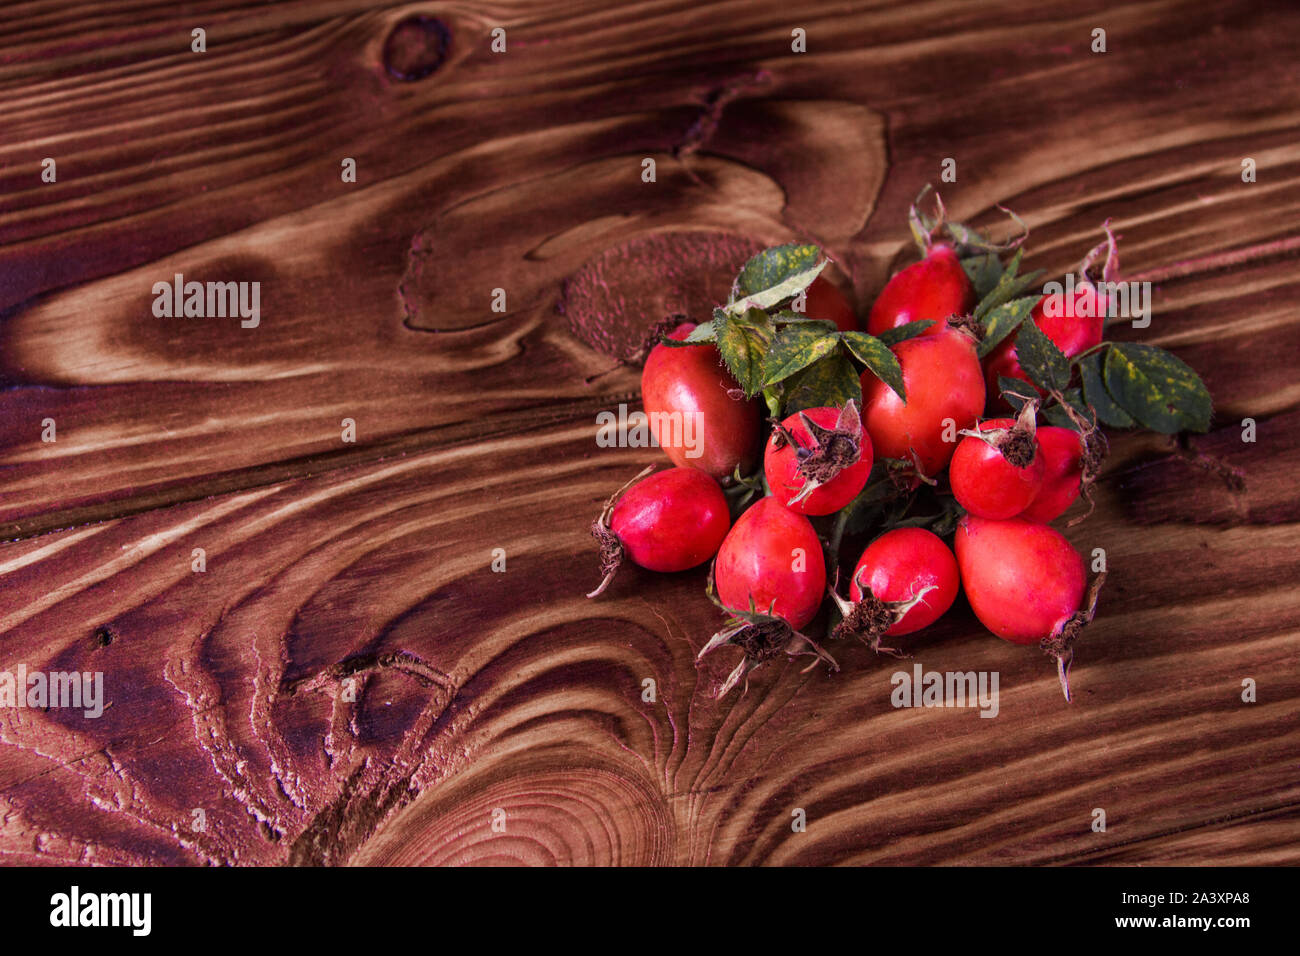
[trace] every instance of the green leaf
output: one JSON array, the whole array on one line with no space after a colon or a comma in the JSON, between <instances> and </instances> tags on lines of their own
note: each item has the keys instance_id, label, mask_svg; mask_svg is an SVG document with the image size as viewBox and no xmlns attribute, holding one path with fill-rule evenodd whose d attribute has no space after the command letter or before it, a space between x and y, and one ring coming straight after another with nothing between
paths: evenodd
<instances>
[{"instance_id":1,"label":"green leaf","mask_svg":"<svg viewBox=\"0 0 1300 956\"><path fill-rule=\"evenodd\" d=\"M1041 396L1031 384L1023 379L999 376L998 381L999 391L1007 400L1017 412L1018 412L1028 400L1040 400Z\"/></svg>"},{"instance_id":2,"label":"green leaf","mask_svg":"<svg viewBox=\"0 0 1300 956\"><path fill-rule=\"evenodd\" d=\"M906 403L906 396L901 367L895 355L886 344L876 337L860 332L843 332L841 337L848 350L872 372L893 390Z\"/></svg>"},{"instance_id":3,"label":"green leaf","mask_svg":"<svg viewBox=\"0 0 1300 956\"><path fill-rule=\"evenodd\" d=\"M961 264L974 287L977 301L984 299L993 289L1003 274L1004 268L999 256L994 251L961 259Z\"/></svg>"},{"instance_id":4,"label":"green leaf","mask_svg":"<svg viewBox=\"0 0 1300 956\"><path fill-rule=\"evenodd\" d=\"M797 295L813 281L830 260L823 258L820 247L813 244L792 243L767 249L751 258L742 269L736 280L736 288L739 298L728 306L728 312L735 313L753 307L764 309Z\"/></svg>"},{"instance_id":5,"label":"green leaf","mask_svg":"<svg viewBox=\"0 0 1300 956\"><path fill-rule=\"evenodd\" d=\"M921 335L934 324L935 320L918 320L897 326L881 333L877 338L886 345L891 347L901 342Z\"/></svg>"},{"instance_id":6,"label":"green leaf","mask_svg":"<svg viewBox=\"0 0 1300 956\"><path fill-rule=\"evenodd\" d=\"M785 381L785 415L810 408L828 406L841 407L851 398L861 407L861 390L859 373L847 354L841 349L837 349Z\"/></svg>"},{"instance_id":7,"label":"green leaf","mask_svg":"<svg viewBox=\"0 0 1300 956\"><path fill-rule=\"evenodd\" d=\"M808 324L792 324L786 326L777 333L767 356L765 385L772 385L785 379L833 351L839 344L839 334Z\"/></svg>"},{"instance_id":8,"label":"green leaf","mask_svg":"<svg viewBox=\"0 0 1300 956\"><path fill-rule=\"evenodd\" d=\"M1104 381L1107 390L1119 405L1141 424L1159 433L1172 434L1185 430L1208 431L1212 412L1211 396L1197 373L1175 356L1158 347L1133 343L1116 343L1108 352L1104 367Z\"/></svg>"},{"instance_id":9,"label":"green leaf","mask_svg":"<svg viewBox=\"0 0 1300 956\"><path fill-rule=\"evenodd\" d=\"M764 388L762 395L767 408L769 417L779 419L781 411L781 389L776 387Z\"/></svg>"},{"instance_id":10,"label":"green leaf","mask_svg":"<svg viewBox=\"0 0 1300 956\"><path fill-rule=\"evenodd\" d=\"M820 327L832 332L838 331L838 326L832 320L810 318L801 313L788 309L783 309L771 315L772 322L782 325L803 325Z\"/></svg>"},{"instance_id":11,"label":"green leaf","mask_svg":"<svg viewBox=\"0 0 1300 956\"><path fill-rule=\"evenodd\" d=\"M984 358L999 344L1020 326L1023 321L1032 311L1040 297L1035 295L1016 299L999 306L990 311L983 321L984 336L979 345L978 352L980 358Z\"/></svg>"},{"instance_id":12,"label":"green leaf","mask_svg":"<svg viewBox=\"0 0 1300 956\"><path fill-rule=\"evenodd\" d=\"M1021 275L1017 273L1024 250L1017 250L993 289L981 299L974 312L975 317L981 321L994 309L1014 299L1031 286L1043 275L1043 271L1039 270Z\"/></svg>"},{"instance_id":13,"label":"green leaf","mask_svg":"<svg viewBox=\"0 0 1300 956\"><path fill-rule=\"evenodd\" d=\"M1035 384L1045 390L1063 390L1068 386L1071 375L1069 363L1065 356L1055 344L1032 322L1022 322L1016 338L1017 359L1021 367Z\"/></svg>"},{"instance_id":14,"label":"green leaf","mask_svg":"<svg viewBox=\"0 0 1300 956\"><path fill-rule=\"evenodd\" d=\"M1078 363L1082 384L1083 396L1086 403L1092 406L1098 419L1105 425L1121 428L1131 428L1136 424L1131 416L1117 404L1105 387L1102 375L1102 365L1103 353L1099 351L1088 355Z\"/></svg>"},{"instance_id":15,"label":"green leaf","mask_svg":"<svg viewBox=\"0 0 1300 956\"><path fill-rule=\"evenodd\" d=\"M1049 424L1078 431L1078 427L1060 404L1052 404L1042 412ZM1079 388L1071 388L1062 393L1066 403L1076 410L1085 420L1090 420L1092 417L1088 411Z\"/></svg>"},{"instance_id":16,"label":"green leaf","mask_svg":"<svg viewBox=\"0 0 1300 956\"><path fill-rule=\"evenodd\" d=\"M762 389L764 358L770 339L753 313L760 310L750 310L743 319L734 319L723 324L718 333L717 345L725 364L748 398L754 397Z\"/></svg>"},{"instance_id":17,"label":"green leaf","mask_svg":"<svg viewBox=\"0 0 1300 956\"><path fill-rule=\"evenodd\" d=\"M715 342L717 338L717 327L721 324L725 324L725 319L720 320L716 318L700 324L683 339L679 340L669 338L665 336L661 338L661 343L667 346L677 348L703 344L707 344Z\"/></svg>"}]
</instances>

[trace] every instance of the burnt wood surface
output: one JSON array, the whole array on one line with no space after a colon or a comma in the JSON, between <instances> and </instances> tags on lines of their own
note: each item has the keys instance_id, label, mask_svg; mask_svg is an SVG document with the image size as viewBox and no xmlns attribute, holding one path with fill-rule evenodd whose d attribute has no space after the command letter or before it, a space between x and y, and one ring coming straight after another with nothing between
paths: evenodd
<instances>
[{"instance_id":1,"label":"burnt wood surface","mask_svg":"<svg viewBox=\"0 0 1300 956\"><path fill-rule=\"evenodd\" d=\"M432 5L361 2L71 4L36 0L7 5L0 19L0 669L103 671L108 707L97 720L59 708L0 710L0 861L11 863L327 864L1298 863L1300 859L1300 510L1294 477L1300 465L1300 9L1289 3L836 3L556 2ZM954 218L998 227L1004 203L1032 227L1027 266L1063 274L1097 241L1105 218L1120 232L1123 276L1155 283L1152 327L1116 333L1169 348L1199 371L1217 400L1213 432L1185 440L1115 434L1095 513L1066 533L1081 550L1107 549L1110 579L1074 667L1075 701L1067 706L1044 655L991 638L963 604L908 645L926 670L1000 672L1000 714L891 707L892 659L840 646L840 674L778 663L721 703L708 694L735 658L692 659L719 621L698 571L662 576L627 567L598 602L583 598L598 576L587 525L608 493L661 453L595 447L595 413L637 399L639 371L622 360L665 313L706 314L750 251L796 237L821 242L863 307L910 252L905 209L950 156L959 176L942 191ZM154 317L152 286L179 273L188 280L261 282L261 320ZM490 51L493 28L506 29L507 52ZM1257 421L1257 442L1241 442L1243 418ZM807 53L791 52L793 29L806 30ZM43 158L57 160L57 182L42 182Z\"/></svg>"}]
</instances>

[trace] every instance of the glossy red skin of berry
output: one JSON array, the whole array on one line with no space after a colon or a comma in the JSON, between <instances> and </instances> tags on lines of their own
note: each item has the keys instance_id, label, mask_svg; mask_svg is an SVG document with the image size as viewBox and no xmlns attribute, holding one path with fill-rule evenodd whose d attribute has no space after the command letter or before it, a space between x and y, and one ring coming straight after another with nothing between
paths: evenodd
<instances>
[{"instance_id":1,"label":"glossy red skin of berry","mask_svg":"<svg viewBox=\"0 0 1300 956\"><path fill-rule=\"evenodd\" d=\"M950 608L958 592L960 581L959 569L953 553L940 538L928 530L919 528L900 528L885 533L870 544L863 553L854 570L850 593L851 601L860 601L864 595L858 584L859 577L875 597L886 602L907 601L926 587L933 585L936 589L930 592L885 633L896 636L910 634L932 624Z\"/></svg>"},{"instance_id":2,"label":"glossy red skin of berry","mask_svg":"<svg viewBox=\"0 0 1300 956\"><path fill-rule=\"evenodd\" d=\"M671 461L679 467L695 468L718 480L731 476L738 465L747 474L756 462L760 448L761 409L758 401L731 397L728 390L738 390L738 384L726 368L716 346L706 345L673 348L659 343L649 353L642 374L642 395L646 413L651 416L651 428ZM674 412L686 414L698 413L698 457L690 457L684 442L673 444L670 436L659 436L654 414ZM668 335L677 340L684 339L696 326L692 323L683 323Z\"/></svg>"},{"instance_id":3,"label":"glossy red skin of berry","mask_svg":"<svg viewBox=\"0 0 1300 956\"><path fill-rule=\"evenodd\" d=\"M979 621L997 636L1015 644L1033 644L1058 632L1079 608L1086 586L1083 558L1059 532L1047 525L1018 519L995 521L967 514L959 523L955 539L955 551L964 591Z\"/></svg>"},{"instance_id":4,"label":"glossy red skin of berry","mask_svg":"<svg viewBox=\"0 0 1300 956\"><path fill-rule=\"evenodd\" d=\"M628 558L641 567L658 572L675 572L697 566L714 556L730 528L730 515L727 501L716 481L700 470L677 467L652 474L629 489L615 504L610 519L610 528L619 539Z\"/></svg>"},{"instance_id":5,"label":"glossy red skin of berry","mask_svg":"<svg viewBox=\"0 0 1300 956\"><path fill-rule=\"evenodd\" d=\"M948 464L959 440L955 430L972 428L985 403L984 381L974 342L964 333L948 327L938 335L924 335L897 344L892 349L901 365L907 398L906 403L868 369L862 374L863 424L872 441L876 457L911 459L910 449L914 449L925 475L935 475ZM954 420L953 441L943 441L945 418Z\"/></svg>"},{"instance_id":6,"label":"glossy red skin of berry","mask_svg":"<svg viewBox=\"0 0 1300 956\"><path fill-rule=\"evenodd\" d=\"M853 307L840 289L823 277L819 275L807 288L804 313L807 318L834 321L840 331L858 331L858 321Z\"/></svg>"},{"instance_id":7,"label":"glossy red skin of berry","mask_svg":"<svg viewBox=\"0 0 1300 956\"><path fill-rule=\"evenodd\" d=\"M1050 426L1042 426L1036 431L1044 467L1044 480L1042 488L1034 499L1017 517L1046 524L1060 516L1078 499L1081 487L1083 446L1079 433L1069 428Z\"/></svg>"},{"instance_id":8,"label":"glossy red skin of berry","mask_svg":"<svg viewBox=\"0 0 1300 956\"><path fill-rule=\"evenodd\" d=\"M716 584L718 597L726 607L748 611L751 595L756 610L767 613L775 600L773 614L783 618L796 630L808 624L816 615L825 593L826 575L822 546L808 518L788 510L773 497L769 496L759 500L741 515L721 545L716 560ZM794 570L796 560L795 549L803 549L802 570Z\"/></svg>"},{"instance_id":9,"label":"glossy red skin of berry","mask_svg":"<svg viewBox=\"0 0 1300 956\"><path fill-rule=\"evenodd\" d=\"M858 462L844 469L830 481L817 488L800 501L790 504L803 488L806 480L796 473L799 463L794 446L786 442L776 448L777 434L775 429L766 446L764 462L765 476L772 495L783 505L801 514L810 515L830 514L842 508L858 494L866 484L874 459L870 437L864 432L860 432L859 442L860 458ZM806 409L805 413L815 424L828 428L836 425L841 410L832 407ZM798 413L786 418L782 424L796 440L811 446L811 438Z\"/></svg>"},{"instance_id":10,"label":"glossy red skin of berry","mask_svg":"<svg viewBox=\"0 0 1300 956\"><path fill-rule=\"evenodd\" d=\"M1040 449L1036 451L1032 462L1026 467L1017 467L1007 460L1001 451L980 438L964 436L958 446L949 465L949 475L952 491L959 504L970 513L987 519L1004 519L1017 516L1040 494L1045 481L1045 461ZM997 429L1011 429L1016 423L1011 419L991 419L977 426L976 430L981 432Z\"/></svg>"},{"instance_id":11,"label":"glossy red skin of berry","mask_svg":"<svg viewBox=\"0 0 1300 956\"><path fill-rule=\"evenodd\" d=\"M1103 340L1106 303L1105 297L1098 294L1095 286L1090 283L1082 283L1076 287L1074 298L1067 301L1064 294L1042 297L1031 312L1030 317L1038 327L1068 358L1072 358L1097 345ZM984 360L989 407L1004 408L1010 407L1001 396L998 384L999 376L1030 381L1018 362L1014 333L993 349ZM1053 310L1062 314L1050 316L1045 313L1049 299L1058 304ZM1076 315L1087 310L1089 305L1094 316ZM1039 389L1040 396L1047 394Z\"/></svg>"},{"instance_id":12,"label":"glossy red skin of berry","mask_svg":"<svg viewBox=\"0 0 1300 956\"><path fill-rule=\"evenodd\" d=\"M868 317L867 330L871 335L878 335L897 326L920 320L934 320L936 324L928 329L925 334L937 334L944 329L945 320L953 315L968 315L976 305L975 290L952 247L945 244L935 244L924 259L903 269L890 279L875 302Z\"/></svg>"}]
</instances>

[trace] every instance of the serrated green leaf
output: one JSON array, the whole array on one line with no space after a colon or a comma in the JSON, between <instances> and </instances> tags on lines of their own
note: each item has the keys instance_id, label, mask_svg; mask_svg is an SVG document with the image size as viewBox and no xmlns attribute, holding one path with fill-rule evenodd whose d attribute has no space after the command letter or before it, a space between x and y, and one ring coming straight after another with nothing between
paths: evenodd
<instances>
[{"instance_id":1,"label":"serrated green leaf","mask_svg":"<svg viewBox=\"0 0 1300 956\"><path fill-rule=\"evenodd\" d=\"M673 348L712 343L716 341L716 329L719 323L718 319L712 319L698 325L683 339L679 340L669 338L665 336L661 338L662 344Z\"/></svg>"},{"instance_id":2,"label":"serrated green leaf","mask_svg":"<svg viewBox=\"0 0 1300 956\"><path fill-rule=\"evenodd\" d=\"M935 324L935 320L917 320L886 330L876 337L887 346L891 347L901 342L924 334L929 328Z\"/></svg>"},{"instance_id":3,"label":"serrated green leaf","mask_svg":"<svg viewBox=\"0 0 1300 956\"><path fill-rule=\"evenodd\" d=\"M974 286L977 301L984 299L993 289L1003 274L1004 268L997 253L989 252L963 258L960 263Z\"/></svg>"},{"instance_id":4,"label":"serrated green leaf","mask_svg":"<svg viewBox=\"0 0 1300 956\"><path fill-rule=\"evenodd\" d=\"M847 354L841 349L837 349L785 381L785 416L808 408L828 406L842 407L850 398L861 407L861 393L860 376Z\"/></svg>"},{"instance_id":5,"label":"serrated green leaf","mask_svg":"<svg viewBox=\"0 0 1300 956\"><path fill-rule=\"evenodd\" d=\"M992 310L1014 299L1031 286L1043 275L1042 269L1021 275L1018 272L1024 250L1017 250L1011 261L1007 265L995 286L981 299L976 307L974 314L977 319L982 321Z\"/></svg>"},{"instance_id":6,"label":"serrated green leaf","mask_svg":"<svg viewBox=\"0 0 1300 956\"><path fill-rule=\"evenodd\" d=\"M885 343L876 337L860 332L843 332L841 337L848 350L872 372L893 390L906 403L906 394L901 367L895 355Z\"/></svg>"},{"instance_id":7,"label":"serrated green leaf","mask_svg":"<svg viewBox=\"0 0 1300 956\"><path fill-rule=\"evenodd\" d=\"M1116 403L1141 424L1159 433L1172 434L1185 430L1204 432L1208 430L1212 413L1211 396L1196 372L1175 356L1161 348L1133 343L1116 343L1108 352L1104 366L1104 385Z\"/></svg>"},{"instance_id":8,"label":"serrated green leaf","mask_svg":"<svg viewBox=\"0 0 1300 956\"><path fill-rule=\"evenodd\" d=\"M1106 425L1121 428L1131 428L1136 424L1132 417L1118 405L1106 389L1103 380L1102 365L1103 353L1099 351L1088 355L1078 363L1080 374L1084 401L1093 407L1099 421Z\"/></svg>"},{"instance_id":9,"label":"serrated green leaf","mask_svg":"<svg viewBox=\"0 0 1300 956\"><path fill-rule=\"evenodd\" d=\"M839 344L838 332L828 332L822 328L805 324L792 324L784 327L776 335L767 356L765 385L772 385L785 379L833 351Z\"/></svg>"},{"instance_id":10,"label":"serrated green leaf","mask_svg":"<svg viewBox=\"0 0 1300 956\"><path fill-rule=\"evenodd\" d=\"M983 321L984 336L978 347L978 354L981 359L985 357L1006 338L1019 328L1024 319L1030 314L1040 298L1038 295L1014 299L999 306L990 311Z\"/></svg>"},{"instance_id":11,"label":"serrated green leaf","mask_svg":"<svg viewBox=\"0 0 1300 956\"><path fill-rule=\"evenodd\" d=\"M718 332L717 344L725 364L748 398L754 397L762 389L764 358L770 342L761 325L753 320L734 320L724 323Z\"/></svg>"},{"instance_id":12,"label":"serrated green leaf","mask_svg":"<svg viewBox=\"0 0 1300 956\"><path fill-rule=\"evenodd\" d=\"M1036 389L1028 382L1022 379L1003 376L998 376L998 383L999 392L1017 412L1018 412L1028 400L1039 400L1041 397Z\"/></svg>"},{"instance_id":13,"label":"serrated green leaf","mask_svg":"<svg viewBox=\"0 0 1300 956\"><path fill-rule=\"evenodd\" d=\"M729 304L728 311L734 314L753 307L767 309L786 299L797 295L809 285L829 262L815 244L791 243L765 250L752 257L742 269L736 280L737 301Z\"/></svg>"},{"instance_id":14,"label":"serrated green leaf","mask_svg":"<svg viewBox=\"0 0 1300 956\"><path fill-rule=\"evenodd\" d=\"M1063 390L1068 386L1071 374L1068 360L1060 350L1033 321L1021 323L1016 339L1017 361L1033 383L1045 390Z\"/></svg>"}]
</instances>

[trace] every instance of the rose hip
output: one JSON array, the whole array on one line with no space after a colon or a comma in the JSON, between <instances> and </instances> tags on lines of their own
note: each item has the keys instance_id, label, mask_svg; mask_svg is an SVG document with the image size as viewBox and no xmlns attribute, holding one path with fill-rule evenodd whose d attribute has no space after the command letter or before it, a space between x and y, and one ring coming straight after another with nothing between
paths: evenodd
<instances>
[{"instance_id":1,"label":"rose hip","mask_svg":"<svg viewBox=\"0 0 1300 956\"><path fill-rule=\"evenodd\" d=\"M624 557L649 570L660 572L682 571L705 562L716 553L730 527L729 509L724 495L716 482L702 471L678 467L656 473L623 488L612 497L593 526L592 532L600 544L604 580L588 597L596 597L605 590Z\"/></svg>"},{"instance_id":2,"label":"rose hip","mask_svg":"<svg viewBox=\"0 0 1300 956\"><path fill-rule=\"evenodd\" d=\"M642 374L643 401L653 435L676 466L698 469L719 481L730 477L738 466L746 474L758 459L761 413L757 400L745 400L715 346L706 344L675 348L659 343L649 352ZM686 322L668 334L670 339L683 340L696 326Z\"/></svg>"},{"instance_id":3,"label":"rose hip","mask_svg":"<svg viewBox=\"0 0 1300 956\"><path fill-rule=\"evenodd\" d=\"M1044 468L1042 488L1027 507L1017 517L1041 523L1048 523L1063 514L1080 496L1083 473L1084 444L1079 432L1069 428L1053 426L1044 426L1037 429L1037 437Z\"/></svg>"},{"instance_id":4,"label":"rose hip","mask_svg":"<svg viewBox=\"0 0 1300 956\"><path fill-rule=\"evenodd\" d=\"M861 376L864 427L870 437L876 457L915 460L925 475L935 475L948 463L956 446L958 430L972 427L985 405L985 388L974 341L965 332L945 327L940 333L913 338L892 347L901 367L907 398L906 403L869 369Z\"/></svg>"},{"instance_id":5,"label":"rose hip","mask_svg":"<svg viewBox=\"0 0 1300 956\"><path fill-rule=\"evenodd\" d=\"M957 594L960 581L958 565L951 550L938 536L923 528L900 528L884 533L867 546L855 568L850 587L850 598L858 603L871 596L881 602L906 602L928 589L933 589L918 603L909 609L883 632L893 637L911 634L933 623L950 608Z\"/></svg>"},{"instance_id":6,"label":"rose hip","mask_svg":"<svg viewBox=\"0 0 1300 956\"><path fill-rule=\"evenodd\" d=\"M958 502L969 513L988 519L1002 519L1014 517L1028 507L1040 492L1044 484L1045 468L1044 456L1040 453L1035 424L1036 402L1027 402L1018 420L993 419L980 424L975 431L966 431L952 458L949 475L952 491Z\"/></svg>"},{"instance_id":7,"label":"rose hip","mask_svg":"<svg viewBox=\"0 0 1300 956\"><path fill-rule=\"evenodd\" d=\"M782 506L776 498L769 496L759 500L741 515L723 541L717 555L716 576L718 596L726 607L737 610L748 610L751 601L758 610L783 618L796 630L808 624L817 613L826 586L826 571L821 543L808 519Z\"/></svg>"},{"instance_id":8,"label":"rose hip","mask_svg":"<svg viewBox=\"0 0 1300 956\"><path fill-rule=\"evenodd\" d=\"M813 408L789 416L774 429L765 451L765 475L772 494L781 504L802 514L821 515L839 511L864 488L873 463L873 451L870 437L865 434L855 403L851 399L843 409L828 407Z\"/></svg>"},{"instance_id":9,"label":"rose hip","mask_svg":"<svg viewBox=\"0 0 1300 956\"><path fill-rule=\"evenodd\" d=\"M903 269L889 280L874 304L868 318L867 332L877 336L890 329L918 320L934 320L935 324L926 331L927 336L943 332L946 320L953 315L963 316L971 312L976 305L975 290L952 247L943 243L931 245L925 259Z\"/></svg>"},{"instance_id":10,"label":"rose hip","mask_svg":"<svg viewBox=\"0 0 1300 956\"><path fill-rule=\"evenodd\" d=\"M964 591L978 620L997 636L1014 644L1039 644L1058 661L1058 672L1067 701L1070 697L1068 675L1073 643L1084 625L1092 620L1103 575L1097 576L1085 605L1085 572L1083 559L1060 533L1047 525L1019 519L992 520L966 514L959 523L955 539L955 551Z\"/></svg>"},{"instance_id":11,"label":"rose hip","mask_svg":"<svg viewBox=\"0 0 1300 956\"><path fill-rule=\"evenodd\" d=\"M854 309L840 289L822 276L818 276L809 286L806 292L804 314L807 318L833 321L840 331L858 331L858 322Z\"/></svg>"}]
</instances>

